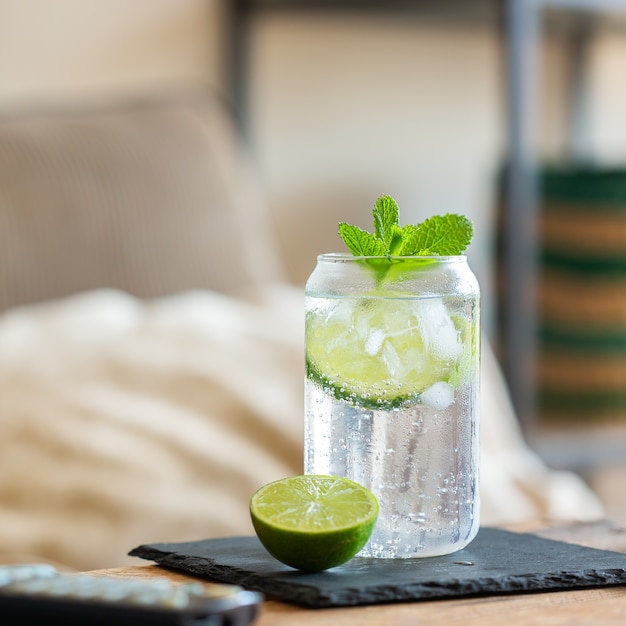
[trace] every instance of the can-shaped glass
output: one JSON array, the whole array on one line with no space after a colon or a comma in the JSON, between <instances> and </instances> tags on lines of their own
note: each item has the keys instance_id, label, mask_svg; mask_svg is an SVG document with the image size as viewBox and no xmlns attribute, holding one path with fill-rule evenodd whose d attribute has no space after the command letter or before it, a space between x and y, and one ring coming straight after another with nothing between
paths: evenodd
<instances>
[{"instance_id":1,"label":"can-shaped glass","mask_svg":"<svg viewBox=\"0 0 626 626\"><path fill-rule=\"evenodd\" d=\"M477 534L479 523L479 422L480 304L479 285L464 256L434 257L358 257L345 254L321 254L305 288L306 366L304 472L345 476L369 488L378 499L380 509L376 528L360 556L387 558L427 557L455 552L468 544Z\"/></svg>"}]
</instances>

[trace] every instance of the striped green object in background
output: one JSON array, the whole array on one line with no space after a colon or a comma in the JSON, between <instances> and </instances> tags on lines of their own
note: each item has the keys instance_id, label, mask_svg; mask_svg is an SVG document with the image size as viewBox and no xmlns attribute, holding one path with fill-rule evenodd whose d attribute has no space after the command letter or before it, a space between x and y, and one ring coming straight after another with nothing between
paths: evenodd
<instances>
[{"instance_id":1,"label":"striped green object in background","mask_svg":"<svg viewBox=\"0 0 626 626\"><path fill-rule=\"evenodd\" d=\"M572 423L626 422L626 171L585 168L547 168L541 173L540 190L542 196L539 291L539 358L537 382L539 421L544 424L566 421Z\"/></svg>"}]
</instances>

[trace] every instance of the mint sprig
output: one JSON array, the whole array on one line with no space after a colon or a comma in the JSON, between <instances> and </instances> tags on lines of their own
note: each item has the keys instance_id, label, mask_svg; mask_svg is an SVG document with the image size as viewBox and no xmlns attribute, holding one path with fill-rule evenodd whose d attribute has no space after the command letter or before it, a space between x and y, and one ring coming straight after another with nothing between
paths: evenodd
<instances>
[{"instance_id":1,"label":"mint sprig","mask_svg":"<svg viewBox=\"0 0 626 626\"><path fill-rule=\"evenodd\" d=\"M400 226L398 205L392 197L382 194L376 201L373 211L374 230L373 234L355 226L343 222L339 224L339 233L349 250L356 256L452 256L459 255L467 248L473 236L473 226L470 220L464 216L450 213L431 217L419 224Z\"/></svg>"},{"instance_id":2,"label":"mint sprig","mask_svg":"<svg viewBox=\"0 0 626 626\"><path fill-rule=\"evenodd\" d=\"M379 283L387 275L392 260L401 261L397 257L452 256L461 255L470 243L474 232L472 222L463 215L449 213L430 217L420 224L399 226L399 208L392 196L382 195L375 201L373 212L374 232L370 233L356 226L343 222L339 223L339 234L352 254L356 256L375 257L387 257L387 259L368 259L367 263L376 271Z\"/></svg>"}]
</instances>

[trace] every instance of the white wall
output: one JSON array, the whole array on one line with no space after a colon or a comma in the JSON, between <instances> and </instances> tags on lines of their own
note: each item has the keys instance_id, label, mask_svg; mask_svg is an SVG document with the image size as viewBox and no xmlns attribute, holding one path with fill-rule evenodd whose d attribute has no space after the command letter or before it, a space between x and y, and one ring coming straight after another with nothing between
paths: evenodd
<instances>
[{"instance_id":1,"label":"white wall","mask_svg":"<svg viewBox=\"0 0 626 626\"><path fill-rule=\"evenodd\" d=\"M473 265L487 283L486 252L492 233L492 182L499 144L502 115L499 87L498 46L495 36L485 29L432 28L415 19L401 20L364 17L326 20L326 18L271 18L260 23L254 43L253 108L252 115L254 141L270 188L295 280L302 281L313 266L318 252L346 250L336 233L338 220L352 221L371 230L371 210L376 197L383 192L394 196L400 205L402 222L415 223L435 213L458 212L470 216L476 224Z\"/></svg>"},{"instance_id":2,"label":"white wall","mask_svg":"<svg viewBox=\"0 0 626 626\"><path fill-rule=\"evenodd\" d=\"M220 56L223 35L220 0L0 0L0 105L13 105L36 99L65 98L136 92L155 86L204 83L221 85L222 60Z\"/></svg>"},{"instance_id":3,"label":"white wall","mask_svg":"<svg viewBox=\"0 0 626 626\"><path fill-rule=\"evenodd\" d=\"M623 32L615 32L609 33L597 42L592 51L590 60L589 81L590 105L590 126L589 141L591 158L604 163L626 165L626 26Z\"/></svg>"}]
</instances>

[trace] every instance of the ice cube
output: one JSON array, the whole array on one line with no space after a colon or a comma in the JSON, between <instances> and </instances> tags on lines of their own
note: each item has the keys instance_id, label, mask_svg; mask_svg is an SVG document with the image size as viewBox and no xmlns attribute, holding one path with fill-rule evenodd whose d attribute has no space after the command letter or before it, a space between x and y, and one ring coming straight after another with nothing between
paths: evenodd
<instances>
[{"instance_id":1,"label":"ice cube","mask_svg":"<svg viewBox=\"0 0 626 626\"><path fill-rule=\"evenodd\" d=\"M327 311L326 318L326 322L332 321L341 323L347 326L351 324L352 319L351 319L354 314L354 303L348 299L339 299L334 301Z\"/></svg>"},{"instance_id":2,"label":"ice cube","mask_svg":"<svg viewBox=\"0 0 626 626\"><path fill-rule=\"evenodd\" d=\"M422 403L438 410L446 409L454 403L454 388L448 383L444 381L440 381L435 383L423 392L420 397Z\"/></svg>"},{"instance_id":3,"label":"ice cube","mask_svg":"<svg viewBox=\"0 0 626 626\"><path fill-rule=\"evenodd\" d=\"M421 326L421 331L428 351L437 358L445 361L456 360L462 352L462 345L456 328L443 301L439 299L418 300L418 314Z\"/></svg>"},{"instance_id":4,"label":"ice cube","mask_svg":"<svg viewBox=\"0 0 626 626\"><path fill-rule=\"evenodd\" d=\"M380 329L374 329L367 337L365 345L365 349L366 353L370 356L375 356L380 350L382 346L383 342L385 338L385 333Z\"/></svg>"},{"instance_id":5,"label":"ice cube","mask_svg":"<svg viewBox=\"0 0 626 626\"><path fill-rule=\"evenodd\" d=\"M386 342L383 347L381 355L381 358L391 378L395 380L404 378L407 373L407 369L394 346L390 342Z\"/></svg>"}]
</instances>

